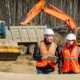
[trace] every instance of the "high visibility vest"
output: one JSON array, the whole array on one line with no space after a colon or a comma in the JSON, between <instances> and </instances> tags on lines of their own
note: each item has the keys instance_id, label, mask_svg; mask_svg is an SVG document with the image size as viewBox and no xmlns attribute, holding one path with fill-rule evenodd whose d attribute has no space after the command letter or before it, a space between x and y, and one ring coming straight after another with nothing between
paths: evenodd
<instances>
[{"instance_id":1,"label":"high visibility vest","mask_svg":"<svg viewBox=\"0 0 80 80\"><path fill-rule=\"evenodd\" d=\"M56 56L55 55L55 53L57 45L54 43L53 43L49 46L47 46L44 42L43 40L40 44L39 51L40 49L40 53L42 57L48 55ZM49 64L53 69L55 66L55 65L54 61L46 60L40 59L42 60L37 61L37 65L35 66L40 67L44 67L48 65Z\"/></svg>"},{"instance_id":2,"label":"high visibility vest","mask_svg":"<svg viewBox=\"0 0 80 80\"><path fill-rule=\"evenodd\" d=\"M78 46L75 46L71 49L73 50L67 49L69 48L64 47L63 52L62 50L63 61L61 69L62 72L70 72L79 73L80 71L80 67L78 61Z\"/></svg>"},{"instance_id":3,"label":"high visibility vest","mask_svg":"<svg viewBox=\"0 0 80 80\"><path fill-rule=\"evenodd\" d=\"M46 45L44 41L41 41L39 49L42 56L44 56L50 54L54 56L55 54L56 49L57 45L53 42L52 44L48 46L49 45Z\"/></svg>"}]
</instances>

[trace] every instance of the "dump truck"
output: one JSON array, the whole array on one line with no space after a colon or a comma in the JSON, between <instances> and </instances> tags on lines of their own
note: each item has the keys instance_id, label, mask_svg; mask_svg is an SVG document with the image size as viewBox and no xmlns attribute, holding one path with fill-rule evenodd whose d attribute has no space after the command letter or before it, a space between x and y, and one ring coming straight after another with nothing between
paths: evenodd
<instances>
[{"instance_id":1,"label":"dump truck","mask_svg":"<svg viewBox=\"0 0 80 80\"><path fill-rule=\"evenodd\" d=\"M43 37L44 29L48 26L31 26L27 27L15 26L9 26L9 29L8 26L5 25L5 21L0 21L0 53L9 53L13 54L11 53L22 54L31 54L29 53L33 54L34 50L34 48L37 44L37 43L41 42L40 41Z\"/></svg>"}]
</instances>

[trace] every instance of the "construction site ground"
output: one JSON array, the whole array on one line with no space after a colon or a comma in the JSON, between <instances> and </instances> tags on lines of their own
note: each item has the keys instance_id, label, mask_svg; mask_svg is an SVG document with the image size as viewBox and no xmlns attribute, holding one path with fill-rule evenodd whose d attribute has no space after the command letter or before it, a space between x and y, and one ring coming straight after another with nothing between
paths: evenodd
<instances>
[{"instance_id":1,"label":"construction site ground","mask_svg":"<svg viewBox=\"0 0 80 80\"><path fill-rule=\"evenodd\" d=\"M2 61L1 59L0 64L0 80L80 80L80 74L57 74L56 72L46 75L42 75L36 74L35 61L33 60L32 59L30 56L20 56L15 60L9 60L11 61L7 60L8 61L4 60Z\"/></svg>"},{"instance_id":2,"label":"construction site ground","mask_svg":"<svg viewBox=\"0 0 80 80\"><path fill-rule=\"evenodd\" d=\"M60 75L56 74L50 75L38 75L32 74L28 74L18 73L20 74L14 73L6 73L0 72L0 80L80 80L80 75L73 75L75 74L69 75Z\"/></svg>"},{"instance_id":3,"label":"construction site ground","mask_svg":"<svg viewBox=\"0 0 80 80\"><path fill-rule=\"evenodd\" d=\"M35 68L34 64L35 66L35 61L33 61L33 60L29 58L29 55L28 57L24 56L17 56L17 58L12 60L8 58L4 59L6 60L2 59L0 61L0 72L7 72L20 73L33 74L37 73L34 71L36 71Z\"/></svg>"}]
</instances>

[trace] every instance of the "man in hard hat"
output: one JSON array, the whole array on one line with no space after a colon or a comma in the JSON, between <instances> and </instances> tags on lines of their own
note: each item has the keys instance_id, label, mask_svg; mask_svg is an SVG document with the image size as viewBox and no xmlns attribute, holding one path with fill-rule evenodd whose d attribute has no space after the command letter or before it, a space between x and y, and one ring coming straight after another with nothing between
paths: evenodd
<instances>
[{"instance_id":1,"label":"man in hard hat","mask_svg":"<svg viewBox=\"0 0 80 80\"><path fill-rule=\"evenodd\" d=\"M61 70L62 73L80 73L80 67L78 61L79 52L79 48L76 43L76 35L72 33L70 33L66 36L65 40L66 38L66 43L63 48L62 50L62 54L61 52L63 61L62 63Z\"/></svg>"},{"instance_id":2,"label":"man in hard hat","mask_svg":"<svg viewBox=\"0 0 80 80\"><path fill-rule=\"evenodd\" d=\"M46 30L45 28L44 35L44 41L43 39L40 43L39 49L40 57L39 56L36 64L37 73L47 74L54 71L56 65L55 58L55 53L57 45L54 43L54 31L52 29L48 28Z\"/></svg>"}]
</instances>

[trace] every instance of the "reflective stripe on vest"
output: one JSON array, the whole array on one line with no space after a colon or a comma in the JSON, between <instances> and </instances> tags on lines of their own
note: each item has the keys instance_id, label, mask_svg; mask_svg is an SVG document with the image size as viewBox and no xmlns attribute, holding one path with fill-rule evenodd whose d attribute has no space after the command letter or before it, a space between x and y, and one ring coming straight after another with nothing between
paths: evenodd
<instances>
[{"instance_id":1,"label":"reflective stripe on vest","mask_svg":"<svg viewBox=\"0 0 80 80\"><path fill-rule=\"evenodd\" d=\"M79 60L76 58L64 58L64 60Z\"/></svg>"},{"instance_id":2,"label":"reflective stripe on vest","mask_svg":"<svg viewBox=\"0 0 80 80\"><path fill-rule=\"evenodd\" d=\"M77 59L78 57L78 47L76 45L70 53L69 49L65 48L64 47L63 54L64 59L71 59L69 58L73 59Z\"/></svg>"}]
</instances>

